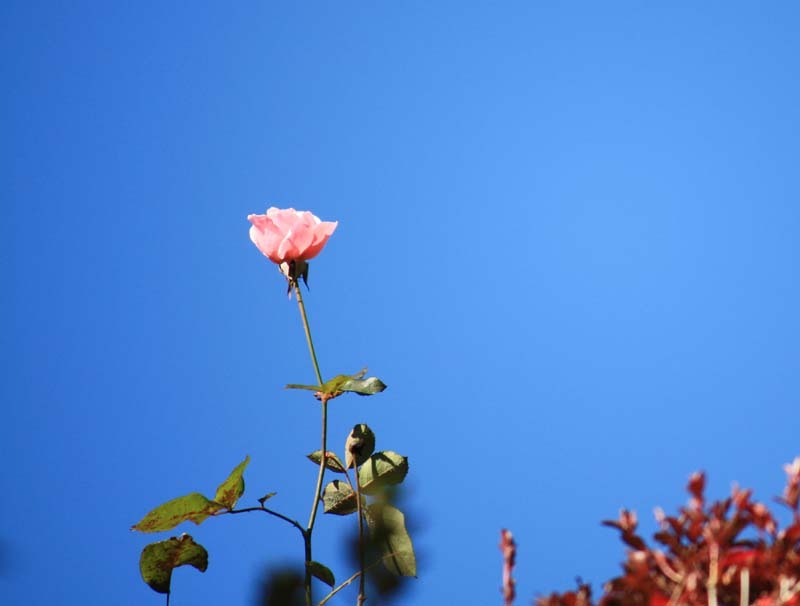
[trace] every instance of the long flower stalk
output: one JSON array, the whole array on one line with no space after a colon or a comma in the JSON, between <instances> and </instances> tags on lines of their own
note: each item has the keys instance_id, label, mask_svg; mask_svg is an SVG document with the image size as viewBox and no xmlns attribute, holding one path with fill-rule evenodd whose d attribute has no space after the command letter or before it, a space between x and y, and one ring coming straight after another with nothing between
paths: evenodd
<instances>
[{"instance_id":1,"label":"long flower stalk","mask_svg":"<svg viewBox=\"0 0 800 606\"><path fill-rule=\"evenodd\" d=\"M327 450L327 399L324 395L321 399L322 418L321 423L321 450L320 465L311 509L307 526L303 534L305 550L305 575L304 579L306 606L311 606L313 602L312 587L312 576L310 564L312 560L312 535L316 518L324 476ZM305 334L318 385L322 386L323 382L314 346L306 311L299 285L295 279L293 284L297 299Z\"/></svg>"}]
</instances>

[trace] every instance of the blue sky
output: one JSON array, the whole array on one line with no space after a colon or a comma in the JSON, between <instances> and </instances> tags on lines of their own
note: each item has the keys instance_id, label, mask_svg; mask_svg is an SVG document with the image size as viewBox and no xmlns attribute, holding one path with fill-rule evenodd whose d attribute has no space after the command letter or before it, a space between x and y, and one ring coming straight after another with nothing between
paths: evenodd
<instances>
[{"instance_id":1,"label":"blue sky","mask_svg":"<svg viewBox=\"0 0 800 606\"><path fill-rule=\"evenodd\" d=\"M8 604L162 604L138 576L138 551L153 538L127 530L155 504L192 491L210 492L247 453L252 457L243 505L272 490L276 510L305 519L316 470L303 456L318 447L318 405L304 394L282 390L284 383L314 381L295 304L286 300L283 279L249 242L247 216L273 205L310 210L340 225L323 254L312 262L308 308L324 376L355 371L366 365L390 387L376 398L342 398L331 403L330 441L340 452L350 426L366 421L377 433L378 445L410 456L404 504L419 557L419 578L410 585L406 603L500 604L499 529L508 526L518 539L518 604L556 589L570 589L577 574L598 586L617 572L625 553L613 532L598 525L624 506L636 509L648 530L654 505L672 509L685 502L684 481L697 468L710 473L710 494L723 497L736 480L767 501L783 487L782 465L800 454L800 324L799 251L800 11L793 3L482 2L268 3L9 3L0 6L4 208L2 394L5 497L0 505L0 588ZM236 516L185 527L212 554L206 574L181 568L173 578L173 604L253 604L264 568L300 563L303 549L294 530L274 520ZM343 578L351 574L337 546L352 520L321 518L315 555Z\"/></svg>"}]
</instances>

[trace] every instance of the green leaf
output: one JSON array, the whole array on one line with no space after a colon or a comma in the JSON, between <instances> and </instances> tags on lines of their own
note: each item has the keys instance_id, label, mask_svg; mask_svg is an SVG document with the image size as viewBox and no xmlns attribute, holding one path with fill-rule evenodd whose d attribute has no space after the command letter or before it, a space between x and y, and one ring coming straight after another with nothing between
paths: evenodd
<instances>
[{"instance_id":1,"label":"green leaf","mask_svg":"<svg viewBox=\"0 0 800 606\"><path fill-rule=\"evenodd\" d=\"M332 588L335 586L335 579L334 575L330 569L320 563L312 560L308 565L312 575Z\"/></svg>"},{"instance_id":2,"label":"green leaf","mask_svg":"<svg viewBox=\"0 0 800 606\"><path fill-rule=\"evenodd\" d=\"M404 576L416 576L416 561L412 543L405 526L404 516L402 512L394 507L385 503L375 503L368 506L365 511L368 524L374 541L381 547L383 554L383 562L387 569L397 575Z\"/></svg>"},{"instance_id":3,"label":"green leaf","mask_svg":"<svg viewBox=\"0 0 800 606\"><path fill-rule=\"evenodd\" d=\"M331 451L327 451L325 459L326 459L325 465L327 469L339 473L345 473L345 469L344 465L335 453ZM307 458L318 465L320 464L321 458L321 450L317 450L307 455Z\"/></svg>"},{"instance_id":4,"label":"green leaf","mask_svg":"<svg viewBox=\"0 0 800 606\"><path fill-rule=\"evenodd\" d=\"M348 469L354 465L360 465L364 463L374 451L375 445L375 433L365 424L359 424L354 426L347 438L345 446L345 464Z\"/></svg>"},{"instance_id":5,"label":"green leaf","mask_svg":"<svg viewBox=\"0 0 800 606\"><path fill-rule=\"evenodd\" d=\"M320 391L321 387L318 385L292 384L288 384L284 387L287 389L301 389L313 391Z\"/></svg>"},{"instance_id":6,"label":"green leaf","mask_svg":"<svg viewBox=\"0 0 800 606\"><path fill-rule=\"evenodd\" d=\"M184 533L183 535L147 545L143 550L140 557L140 570L143 580L155 591L164 594L170 594L171 578L173 569L185 565L191 565L201 572L205 572L208 565L208 553L204 547L196 543L190 535Z\"/></svg>"},{"instance_id":7,"label":"green leaf","mask_svg":"<svg viewBox=\"0 0 800 606\"><path fill-rule=\"evenodd\" d=\"M244 471L250 461L249 454L243 461L232 470L228 477L217 489L215 497L215 501L228 509L232 509L245 490L245 484L243 476Z\"/></svg>"},{"instance_id":8,"label":"green leaf","mask_svg":"<svg viewBox=\"0 0 800 606\"><path fill-rule=\"evenodd\" d=\"M372 455L358 470L360 487L363 493L371 495L377 493L382 486L401 483L409 471L408 458L392 451L381 451Z\"/></svg>"},{"instance_id":9,"label":"green leaf","mask_svg":"<svg viewBox=\"0 0 800 606\"><path fill-rule=\"evenodd\" d=\"M349 379L339 386L339 391L352 392L363 396L372 395L384 391L387 387L381 380L376 377L370 377L366 379Z\"/></svg>"},{"instance_id":10,"label":"green leaf","mask_svg":"<svg viewBox=\"0 0 800 606\"><path fill-rule=\"evenodd\" d=\"M363 378L367 371L365 368L360 371L352 375L337 375L325 382L320 386L301 384L290 384L286 385L286 389L301 389L319 392L322 394L337 395L343 392L352 392L361 395L373 395L386 389L386 385L376 377Z\"/></svg>"},{"instance_id":11,"label":"green leaf","mask_svg":"<svg viewBox=\"0 0 800 606\"><path fill-rule=\"evenodd\" d=\"M198 525L210 516L218 512L223 506L218 503L209 500L200 493L192 493L167 502L150 511L145 517L132 527L132 530L144 532L154 532L170 530L184 521L191 521Z\"/></svg>"},{"instance_id":12,"label":"green leaf","mask_svg":"<svg viewBox=\"0 0 800 606\"><path fill-rule=\"evenodd\" d=\"M357 511L357 505L356 494L348 484L339 480L333 480L327 484L323 492L323 496L324 512L339 515L347 515Z\"/></svg>"},{"instance_id":13,"label":"green leaf","mask_svg":"<svg viewBox=\"0 0 800 606\"><path fill-rule=\"evenodd\" d=\"M263 507L265 502L270 499L276 495L277 495L277 492L271 492L266 494L262 497L258 499L258 501L261 505Z\"/></svg>"},{"instance_id":14,"label":"green leaf","mask_svg":"<svg viewBox=\"0 0 800 606\"><path fill-rule=\"evenodd\" d=\"M325 382L320 386L316 386L300 384L290 384L285 387L289 389L302 389L318 391L324 394L332 395L338 392L344 391L339 387L348 381L360 379L366 374L367 369L365 368L353 375L338 375Z\"/></svg>"},{"instance_id":15,"label":"green leaf","mask_svg":"<svg viewBox=\"0 0 800 606\"><path fill-rule=\"evenodd\" d=\"M338 392L342 392L341 386L347 382L353 379L353 376L347 375L337 375L323 384L320 390L322 393L329 394L335 394Z\"/></svg>"}]
</instances>

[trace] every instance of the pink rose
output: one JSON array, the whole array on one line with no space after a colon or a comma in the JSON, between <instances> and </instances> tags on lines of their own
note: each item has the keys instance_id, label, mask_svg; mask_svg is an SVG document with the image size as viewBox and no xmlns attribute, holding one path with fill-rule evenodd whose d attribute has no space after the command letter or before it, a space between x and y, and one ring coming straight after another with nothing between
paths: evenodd
<instances>
[{"instance_id":1,"label":"pink rose","mask_svg":"<svg viewBox=\"0 0 800 606\"><path fill-rule=\"evenodd\" d=\"M291 209L280 209L273 207L268 209L265 215L250 214L247 218L251 223L250 238L259 250L272 261L277 264L294 261L306 261L314 257L321 251L336 228L339 222L323 222L310 212Z\"/></svg>"}]
</instances>

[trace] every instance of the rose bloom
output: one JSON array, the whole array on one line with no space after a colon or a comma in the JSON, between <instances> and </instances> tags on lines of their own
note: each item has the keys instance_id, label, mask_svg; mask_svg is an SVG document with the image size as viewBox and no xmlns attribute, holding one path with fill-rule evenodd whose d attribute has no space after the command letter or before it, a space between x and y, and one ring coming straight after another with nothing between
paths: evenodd
<instances>
[{"instance_id":1,"label":"rose bloom","mask_svg":"<svg viewBox=\"0 0 800 606\"><path fill-rule=\"evenodd\" d=\"M263 215L252 214L247 217L251 223L250 238L259 250L272 261L277 264L295 261L307 261L314 257L321 251L336 228L339 222L324 222L309 211L297 211L293 208L283 209L272 207Z\"/></svg>"}]
</instances>

